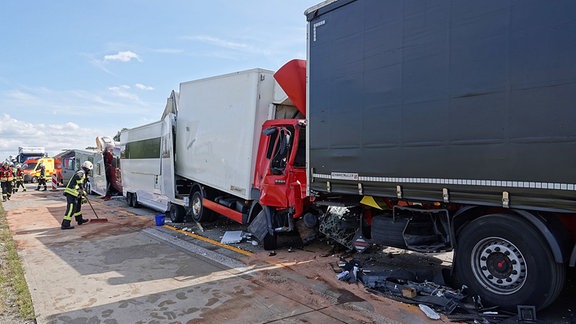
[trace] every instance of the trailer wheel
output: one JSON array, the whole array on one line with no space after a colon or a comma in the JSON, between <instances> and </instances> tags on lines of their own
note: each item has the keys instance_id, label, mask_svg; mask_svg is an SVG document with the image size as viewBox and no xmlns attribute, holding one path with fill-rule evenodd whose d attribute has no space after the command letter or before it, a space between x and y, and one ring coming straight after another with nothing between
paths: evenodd
<instances>
[{"instance_id":1,"label":"trailer wheel","mask_svg":"<svg viewBox=\"0 0 576 324\"><path fill-rule=\"evenodd\" d=\"M137 201L137 198L135 193L132 193L128 192L126 196L126 199L129 207L133 207L135 208L139 207L139 205Z\"/></svg>"},{"instance_id":2,"label":"trailer wheel","mask_svg":"<svg viewBox=\"0 0 576 324\"><path fill-rule=\"evenodd\" d=\"M537 230L525 221L515 216L498 214L480 217L464 227L458 237L458 243L455 260L455 273L460 283L467 285L474 295L479 295L486 304L496 305L512 311L516 310L517 305L535 305L539 310L552 303L558 296L563 288L565 277L565 269L563 265L556 263L547 243L542 237Z\"/></svg>"},{"instance_id":3,"label":"trailer wheel","mask_svg":"<svg viewBox=\"0 0 576 324\"><path fill-rule=\"evenodd\" d=\"M137 194L135 193L133 193L132 198L132 207L137 208L141 207L140 206L139 202L138 204Z\"/></svg>"},{"instance_id":4,"label":"trailer wheel","mask_svg":"<svg viewBox=\"0 0 576 324\"><path fill-rule=\"evenodd\" d=\"M169 215L172 222L177 223L183 222L185 214L185 210L184 207L174 204L170 204Z\"/></svg>"},{"instance_id":5,"label":"trailer wheel","mask_svg":"<svg viewBox=\"0 0 576 324\"><path fill-rule=\"evenodd\" d=\"M200 222L204 222L212 220L212 215L211 211L203 207L202 198L203 200L203 196L202 191L198 190L193 193L191 202L191 206L192 216L195 221Z\"/></svg>"}]
</instances>

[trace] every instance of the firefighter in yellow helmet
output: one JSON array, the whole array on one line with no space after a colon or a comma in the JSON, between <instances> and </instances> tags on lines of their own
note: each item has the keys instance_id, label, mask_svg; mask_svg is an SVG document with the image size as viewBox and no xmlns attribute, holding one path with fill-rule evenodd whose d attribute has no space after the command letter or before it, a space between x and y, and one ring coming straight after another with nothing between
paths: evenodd
<instances>
[{"instance_id":1,"label":"firefighter in yellow helmet","mask_svg":"<svg viewBox=\"0 0 576 324\"><path fill-rule=\"evenodd\" d=\"M79 226L80 225L90 222L88 219L83 219L81 209L82 200L85 193L84 189L87 181L89 172L93 169L93 164L89 161L85 161L82 165L81 169L77 171L69 181L64 191L67 201L67 206L63 220L61 225L61 229L72 229L75 227L70 224L73 216Z\"/></svg>"}]
</instances>

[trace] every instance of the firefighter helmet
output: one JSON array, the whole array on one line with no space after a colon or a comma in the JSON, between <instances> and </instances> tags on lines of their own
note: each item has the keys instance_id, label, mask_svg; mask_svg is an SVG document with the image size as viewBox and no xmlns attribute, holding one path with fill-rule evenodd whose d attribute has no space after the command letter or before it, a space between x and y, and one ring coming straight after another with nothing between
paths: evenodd
<instances>
[{"instance_id":1,"label":"firefighter helmet","mask_svg":"<svg viewBox=\"0 0 576 324\"><path fill-rule=\"evenodd\" d=\"M91 170L93 169L93 164L89 161L85 161L84 163L83 161L82 168L83 168L90 171Z\"/></svg>"}]
</instances>

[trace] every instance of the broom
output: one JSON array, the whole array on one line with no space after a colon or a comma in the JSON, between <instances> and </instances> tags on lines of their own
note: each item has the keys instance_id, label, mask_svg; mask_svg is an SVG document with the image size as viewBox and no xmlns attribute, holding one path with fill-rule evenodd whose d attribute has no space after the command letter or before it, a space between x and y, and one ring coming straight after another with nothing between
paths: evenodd
<instances>
[{"instance_id":1,"label":"broom","mask_svg":"<svg viewBox=\"0 0 576 324\"><path fill-rule=\"evenodd\" d=\"M104 218L99 218L96 212L86 194L84 197L88 202L96 217L96 219L91 219L90 222L108 222L108 219Z\"/></svg>"}]
</instances>

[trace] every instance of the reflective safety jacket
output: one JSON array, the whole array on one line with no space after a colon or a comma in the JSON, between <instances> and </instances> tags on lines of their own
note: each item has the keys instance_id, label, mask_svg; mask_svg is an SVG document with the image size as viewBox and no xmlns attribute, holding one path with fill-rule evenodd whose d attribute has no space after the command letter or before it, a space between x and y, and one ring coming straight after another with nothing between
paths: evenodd
<instances>
[{"instance_id":1,"label":"reflective safety jacket","mask_svg":"<svg viewBox=\"0 0 576 324\"><path fill-rule=\"evenodd\" d=\"M39 170L39 176L37 177L47 180L51 179L51 176L46 174L46 168L45 166L41 166Z\"/></svg>"},{"instance_id":2,"label":"reflective safety jacket","mask_svg":"<svg viewBox=\"0 0 576 324\"><path fill-rule=\"evenodd\" d=\"M22 169L16 169L16 179L14 180L19 181L23 181L24 179L24 173Z\"/></svg>"},{"instance_id":3,"label":"reflective safety jacket","mask_svg":"<svg viewBox=\"0 0 576 324\"><path fill-rule=\"evenodd\" d=\"M85 172L82 170L78 170L74 175L69 181L65 189L64 190L64 195L68 194L74 197L79 197L80 193L80 190L84 190L84 184L86 180Z\"/></svg>"},{"instance_id":4,"label":"reflective safety jacket","mask_svg":"<svg viewBox=\"0 0 576 324\"><path fill-rule=\"evenodd\" d=\"M12 168L8 167L9 168L1 167L0 168L0 182L4 182L9 181L9 182L13 181L14 178L13 177Z\"/></svg>"},{"instance_id":5,"label":"reflective safety jacket","mask_svg":"<svg viewBox=\"0 0 576 324\"><path fill-rule=\"evenodd\" d=\"M8 172L7 181L11 182L15 179L14 178L12 167L8 167L7 174Z\"/></svg>"},{"instance_id":6,"label":"reflective safety jacket","mask_svg":"<svg viewBox=\"0 0 576 324\"><path fill-rule=\"evenodd\" d=\"M4 182L8 181L8 170L6 169L2 166L0 166L0 182Z\"/></svg>"}]
</instances>

